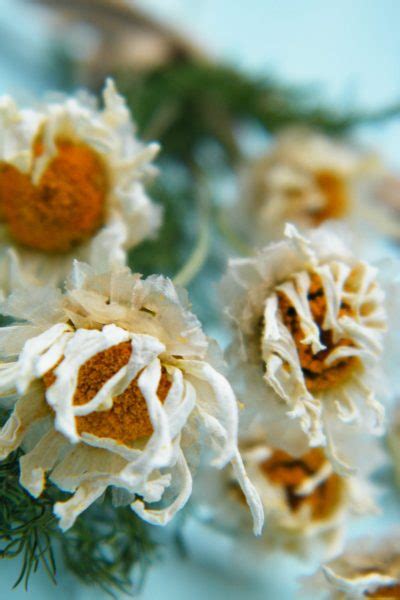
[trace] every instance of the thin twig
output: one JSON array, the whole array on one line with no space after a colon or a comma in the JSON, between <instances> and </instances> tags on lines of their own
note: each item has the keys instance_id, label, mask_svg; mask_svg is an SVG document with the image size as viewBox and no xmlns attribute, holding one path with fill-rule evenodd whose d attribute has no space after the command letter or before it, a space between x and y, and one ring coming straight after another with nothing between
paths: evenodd
<instances>
[{"instance_id":1,"label":"thin twig","mask_svg":"<svg viewBox=\"0 0 400 600\"><path fill-rule=\"evenodd\" d=\"M221 209L218 209L216 217L216 223L218 227L219 231L222 236L227 242L239 255L248 256L253 255L253 250L237 233L231 226L227 221L225 212Z\"/></svg>"},{"instance_id":2,"label":"thin twig","mask_svg":"<svg viewBox=\"0 0 400 600\"><path fill-rule=\"evenodd\" d=\"M194 248L188 259L173 279L174 284L185 287L195 278L202 268L207 258L210 244L210 194L204 177L200 170L196 167L196 172L199 215L199 220L197 240Z\"/></svg>"}]
</instances>

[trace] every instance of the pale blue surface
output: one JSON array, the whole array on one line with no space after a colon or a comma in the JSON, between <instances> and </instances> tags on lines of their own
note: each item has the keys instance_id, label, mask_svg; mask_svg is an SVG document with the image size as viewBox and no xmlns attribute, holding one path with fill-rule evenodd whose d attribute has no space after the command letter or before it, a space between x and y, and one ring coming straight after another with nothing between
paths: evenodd
<instances>
[{"instance_id":1,"label":"pale blue surface","mask_svg":"<svg viewBox=\"0 0 400 600\"><path fill-rule=\"evenodd\" d=\"M248 0L244 3L225 0L142 0L142 5L151 6L173 22L192 30L199 40L206 40L216 53L247 68L260 72L265 68L293 83L316 83L332 101L374 107L393 101L400 95L400 37L398 31L400 20L400 3L395 0L338 0L330 2L323 0ZM294 598L295 588L294 574L300 567L293 559L279 560L275 557L259 565L258 576L244 565L238 552L221 536L191 524L185 537L197 561L189 563L168 553L165 561L155 566L150 573L146 588L140 596L140 600L205 600L219 600L225 597L231 600L282 600ZM16 0L0 0L0 93L11 91L21 97L29 97L51 86L51 79L47 73L46 37L48 29L36 13ZM103 598L99 591L87 590L65 575L59 576L59 585L55 588L41 574L33 579L28 594L21 589L10 592L10 588L17 575L18 565L12 562L0 563L0 600L50 600L54 599L89 600ZM362 130L359 136L375 144L393 165L400 165L399 141L400 135L400 120L387 125ZM356 522L352 528L352 535L364 531L376 532L399 520L399 497L392 495L384 500L384 515ZM220 564L230 565L229 569L217 571Z\"/></svg>"}]
</instances>

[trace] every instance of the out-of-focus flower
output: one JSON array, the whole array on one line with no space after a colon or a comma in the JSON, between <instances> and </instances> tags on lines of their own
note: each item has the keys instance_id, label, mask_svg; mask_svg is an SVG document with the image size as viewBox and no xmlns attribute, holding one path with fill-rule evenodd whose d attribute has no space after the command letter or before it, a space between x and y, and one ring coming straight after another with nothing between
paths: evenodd
<instances>
[{"instance_id":1,"label":"out-of-focus flower","mask_svg":"<svg viewBox=\"0 0 400 600\"><path fill-rule=\"evenodd\" d=\"M366 514L376 510L373 500L372 488L365 477L342 477L333 471L332 465L321 448L314 448L299 456L293 456L282 450L272 448L264 444L259 444L252 447L242 449L246 470L262 499L267 523L263 536L263 540L268 548L278 547L301 556L315 556L328 558L335 555L342 549L343 535L346 521L350 514ZM240 491L238 497L244 498ZM371 463L375 462L373 456Z\"/></svg>"},{"instance_id":2,"label":"out-of-focus flower","mask_svg":"<svg viewBox=\"0 0 400 600\"><path fill-rule=\"evenodd\" d=\"M241 202L260 240L264 242L281 236L286 222L290 221L301 227L315 227L330 219L347 219L359 211L360 193L359 187L360 175L377 170L373 166L376 160L321 134L304 130L293 129L283 133L277 139L270 152L254 161L245 171L241 193Z\"/></svg>"},{"instance_id":3,"label":"out-of-focus flower","mask_svg":"<svg viewBox=\"0 0 400 600\"><path fill-rule=\"evenodd\" d=\"M400 598L400 536L398 532L378 541L370 538L355 541L342 555L322 567L322 572L305 580L304 590L308 596L329 598L333 600L353 600L365 598Z\"/></svg>"},{"instance_id":4,"label":"out-of-focus flower","mask_svg":"<svg viewBox=\"0 0 400 600\"><path fill-rule=\"evenodd\" d=\"M334 471L331 463L321 448L308 449L304 454L292 455L279 448L268 445L268 431L256 438L241 440L239 447L246 471L262 500L266 521L262 536L256 540L251 535L251 525L245 499L230 469L225 470L222 476L214 472L208 472L201 482L197 497L200 518L211 520L213 525L232 532L238 540L242 550L245 543L249 553L267 557L273 551L282 550L308 560L329 560L343 550L344 536L351 517L378 513L376 502L380 489L369 480L370 475L388 461L377 442L366 436L353 442L352 449L358 470L357 475L344 477Z\"/></svg>"},{"instance_id":5,"label":"out-of-focus flower","mask_svg":"<svg viewBox=\"0 0 400 600\"><path fill-rule=\"evenodd\" d=\"M50 102L36 110L19 109L9 96L0 98L0 244L3 248L10 246L18 251L27 271L47 281L51 279L63 281L71 267L73 258L79 258L104 269L109 265L125 262L125 251L156 231L160 221L160 210L151 203L144 190L143 180L152 170L150 162L158 151L158 145L154 143L144 146L136 138L129 112L122 97L117 92L113 83L110 79L104 90L104 109L98 110L91 98L68 98L59 102Z\"/></svg>"},{"instance_id":6,"label":"out-of-focus flower","mask_svg":"<svg viewBox=\"0 0 400 600\"><path fill-rule=\"evenodd\" d=\"M379 366L383 348L383 332L387 323L383 292L378 283L376 269L353 256L340 237L323 228L312 231L306 240L292 225L286 225L286 241L268 246L251 258L231 260L222 285L222 291L227 313L235 327L236 335L229 352L233 373L238 373L238 392L257 420L267 425L272 445L284 449L293 454L305 453L308 447L322 446L337 471L343 474L351 472L351 468L341 449L342 439L364 431L376 434L382 433L384 408L375 396L384 379ZM294 420L299 422L305 438L303 445L299 445ZM293 430L296 443L291 443Z\"/></svg>"},{"instance_id":7,"label":"out-of-focus flower","mask_svg":"<svg viewBox=\"0 0 400 600\"><path fill-rule=\"evenodd\" d=\"M260 501L244 470L237 446L237 407L234 394L227 380L210 365L209 343L196 317L190 312L184 295L179 295L170 280L157 275L144 279L125 268L100 274L86 264L76 262L65 293L51 286L36 286L22 282L2 304L2 313L17 319L19 323L0 329L0 352L6 359L0 370L0 390L3 397L11 397L16 401L14 410L0 433L0 456L4 458L23 443L26 452L21 459L21 483L33 496L39 496L44 488L46 473L58 488L73 494L69 500L55 504L55 512L63 529L69 528L79 514L110 486L122 489L122 495L136 513L151 523L164 524L186 503L191 494L192 476L188 464L194 465L201 455L205 462L221 469L230 461L253 512L256 532L260 532L263 517Z\"/></svg>"}]
</instances>

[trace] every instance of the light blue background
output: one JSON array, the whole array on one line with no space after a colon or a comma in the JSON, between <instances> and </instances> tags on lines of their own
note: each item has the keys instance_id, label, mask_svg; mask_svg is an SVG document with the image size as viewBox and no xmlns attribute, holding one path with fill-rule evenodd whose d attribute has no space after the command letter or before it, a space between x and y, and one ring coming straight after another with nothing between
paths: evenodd
<instances>
[{"instance_id":1,"label":"light blue background","mask_svg":"<svg viewBox=\"0 0 400 600\"><path fill-rule=\"evenodd\" d=\"M246 0L142 0L142 4L174 24L192 32L197 39L207 43L212 53L256 72L268 71L292 83L313 83L325 98L341 106L378 107L400 99L400 3L395 0L282 0ZM225 597L231 600L282 600L293 598L295 593L294 574L302 569L294 559L273 557L267 562L258 563L255 576L254 566L244 565L238 549L221 536L191 524L187 529L186 538L195 560L189 563L167 551L163 560L153 567L139 600L205 600L219 600ZM53 86L47 50L51 30L45 16L18 0L0 0L0 93L11 92L22 98L29 98ZM28 593L20 589L10 592L10 588L17 575L18 565L13 562L0 562L0 600L45 600L52 599L89 600L103 598L97 590L87 590L64 574L59 574L59 584L55 589L42 574L34 577ZM360 129L358 137L375 145L392 165L400 167L400 119L383 125ZM399 497L393 494L385 499L385 515L357 522L352 526L352 537L360 531L378 532L398 520ZM220 569L222 564L231 568Z\"/></svg>"}]
</instances>

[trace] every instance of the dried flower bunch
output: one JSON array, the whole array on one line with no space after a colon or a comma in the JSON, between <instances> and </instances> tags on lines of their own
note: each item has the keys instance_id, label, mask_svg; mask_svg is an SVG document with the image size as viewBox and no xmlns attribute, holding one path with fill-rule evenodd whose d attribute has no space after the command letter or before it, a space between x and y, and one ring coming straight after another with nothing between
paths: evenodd
<instances>
[{"instance_id":1,"label":"dried flower bunch","mask_svg":"<svg viewBox=\"0 0 400 600\"><path fill-rule=\"evenodd\" d=\"M63 281L71 268L73 258L88 260L104 269L109 265L125 263L125 250L134 246L157 230L160 222L160 208L151 203L145 192L143 181L152 171L151 161L158 151L158 143L144 145L136 138L129 111L110 79L103 92L104 108L99 111L93 98L84 95L47 103L34 110L18 108L11 96L3 96L0 100L0 124L2 140L0 151L0 243L2 248L13 247L21 257L26 270L45 280Z\"/></svg>"},{"instance_id":2,"label":"dried flower bunch","mask_svg":"<svg viewBox=\"0 0 400 600\"><path fill-rule=\"evenodd\" d=\"M217 524L230 523L244 554L253 545L266 554L277 548L306 559L329 560L341 551L350 515L377 513L377 488L371 474L387 460L375 438L384 434L388 395L399 395L387 372L396 350L386 342L394 324L391 303L381 271L370 263L342 225L324 222L341 219L351 225L357 206L368 203L357 185L374 171L368 155L323 133L299 128L279 132L294 123L325 125L325 131L342 132L358 120L357 115L340 116L299 104L299 98L269 81L254 81L229 68L196 57L192 52L174 53L171 61L156 63L120 80L129 93L126 102L111 79L106 82L101 108L86 94L51 99L33 109L20 108L10 96L0 97L0 338L0 493L5 499L0 511L0 557L26 552L21 578L27 578L40 561L52 572L51 539L60 539L68 567L86 581L112 588L130 582L132 568L146 561L151 525L167 525L191 501L194 517L199 496L193 488L196 480ZM368 547L362 555L352 550L322 568L334 597L388 597L399 590L397 546L391 542L378 551L379 563L372 560ZM248 121L278 134L269 153L256 159L245 175L239 214L247 231L237 245L235 228L224 230L223 207L207 189L228 168L236 174L244 163L237 131ZM198 314L210 315L210 275L220 274L227 241L247 257L232 258L221 284L222 300L233 334L224 362L216 344L206 335L183 290L200 272L209 254L211 231L220 244L204 278L193 289ZM139 141L130 111L132 107L143 139L159 138L166 146L161 182L166 221L158 241L148 242L160 230L162 209L147 196L159 144ZM204 326L215 327L225 342L224 320L214 313ZM394 422L390 443L397 463L400 434ZM275 241L256 251L246 247L246 239L257 245ZM193 245L192 224L199 220L198 240ZM188 238L193 249L179 245ZM87 578L82 565L91 565Z\"/></svg>"}]
</instances>

